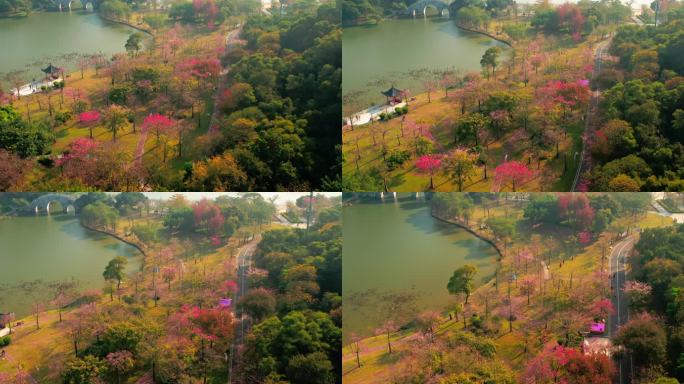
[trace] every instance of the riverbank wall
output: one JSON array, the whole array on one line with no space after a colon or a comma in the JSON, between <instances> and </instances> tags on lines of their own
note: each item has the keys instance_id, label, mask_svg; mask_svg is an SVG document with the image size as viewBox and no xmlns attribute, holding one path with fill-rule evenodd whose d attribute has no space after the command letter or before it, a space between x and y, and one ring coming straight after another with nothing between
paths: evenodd
<instances>
[{"instance_id":1,"label":"riverbank wall","mask_svg":"<svg viewBox=\"0 0 684 384\"><path fill-rule=\"evenodd\" d=\"M101 233L116 238L116 239L132 246L140 251L145 260L147 258L147 254L146 249L148 248L144 243L139 240L135 239L128 239L124 237L124 235L105 229L90 226L86 224L79 220L80 225L87 229L92 231ZM144 267L144 261L143 264Z\"/></svg>"},{"instance_id":2,"label":"riverbank wall","mask_svg":"<svg viewBox=\"0 0 684 384\"><path fill-rule=\"evenodd\" d=\"M458 23L455 23L457 27L466 31L483 35L499 42L506 45L510 48L514 50L516 50L515 49L510 41L503 39L505 38L495 36L495 35L489 33L489 32L476 29L472 29L464 26Z\"/></svg>"},{"instance_id":3,"label":"riverbank wall","mask_svg":"<svg viewBox=\"0 0 684 384\"><path fill-rule=\"evenodd\" d=\"M155 36L153 32L145 28L138 26L134 25L127 21L110 18L107 17L103 15L99 14L98 16L104 20L110 22L119 24L124 25L129 27L147 34L154 38Z\"/></svg>"},{"instance_id":4,"label":"riverbank wall","mask_svg":"<svg viewBox=\"0 0 684 384\"><path fill-rule=\"evenodd\" d=\"M481 230L474 228L462 221L451 218L446 218L441 216L436 213L431 208L431 216L436 219L442 222L449 224L455 225L467 231L482 240L490 244L497 252L499 256L499 261L503 259L503 253L500 248L496 241L490 237L484 234Z\"/></svg>"}]
</instances>

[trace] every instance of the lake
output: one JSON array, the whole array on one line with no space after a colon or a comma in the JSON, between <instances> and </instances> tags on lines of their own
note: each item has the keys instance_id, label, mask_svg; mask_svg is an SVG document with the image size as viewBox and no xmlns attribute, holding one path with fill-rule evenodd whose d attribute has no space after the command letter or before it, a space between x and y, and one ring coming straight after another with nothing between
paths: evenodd
<instances>
[{"instance_id":1,"label":"lake","mask_svg":"<svg viewBox=\"0 0 684 384\"><path fill-rule=\"evenodd\" d=\"M384 102L385 98L380 93L394 84L397 88L408 89L414 94L422 92L421 81L410 77L408 71L424 69L442 70L451 68L465 72L480 71L480 59L487 48L497 45L506 48L502 43L482 35L459 29L453 20L446 17L418 18L412 19L385 20L376 25L344 28L342 53L343 67L343 95L355 94L353 105L346 105L344 109L345 116L353 111L349 108L359 110L367 107L372 103Z\"/></svg>"},{"instance_id":2,"label":"lake","mask_svg":"<svg viewBox=\"0 0 684 384\"><path fill-rule=\"evenodd\" d=\"M26 217L10 217L0 218L0 294L0 312L16 312L18 318L27 315L30 310L30 305L22 294L11 288L5 288L23 281L29 281L40 279L47 281L75 279L80 282L80 290L101 289L104 285L102 274L107 263L116 256L124 256L129 257L128 272L138 269L142 261L141 253L134 247L105 234L88 230L82 227L74 215L61 215Z\"/></svg>"},{"instance_id":3,"label":"lake","mask_svg":"<svg viewBox=\"0 0 684 384\"><path fill-rule=\"evenodd\" d=\"M445 287L454 270L465 264L471 264L477 267L476 284L483 284L495 274L497 253L491 245L459 227L436 220L432 217L427 203L413 199L406 195L399 194L402 198L397 202L390 200L383 203L362 203L343 207L343 295L345 302L343 309L343 331L346 339L351 333L368 336L383 322L382 312L383 304L381 297L387 293L411 292L416 295L419 310L443 310L453 301Z\"/></svg>"},{"instance_id":4,"label":"lake","mask_svg":"<svg viewBox=\"0 0 684 384\"><path fill-rule=\"evenodd\" d=\"M27 76L38 78L43 77L38 68L51 62L55 65L75 69L74 65L70 66L58 57L73 52L85 54L103 53L107 55L125 51L124 45L130 34L136 31L132 28L103 20L95 13L80 11L70 12L47 12L35 13L23 18L10 18L0 19L0 46L3 50L2 57L0 61L0 73L4 73L18 69L24 69L29 65ZM2 84L7 88L8 84Z\"/></svg>"}]
</instances>

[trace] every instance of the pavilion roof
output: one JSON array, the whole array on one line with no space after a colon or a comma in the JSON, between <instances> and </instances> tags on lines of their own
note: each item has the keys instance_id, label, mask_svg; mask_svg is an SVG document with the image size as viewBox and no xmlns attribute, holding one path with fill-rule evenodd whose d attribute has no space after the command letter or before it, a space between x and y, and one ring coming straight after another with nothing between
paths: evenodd
<instances>
[{"instance_id":1,"label":"pavilion roof","mask_svg":"<svg viewBox=\"0 0 684 384\"><path fill-rule=\"evenodd\" d=\"M403 96L405 92L404 90L399 89L395 88L392 84L392 87L386 91L380 92L387 97L394 97Z\"/></svg>"},{"instance_id":2,"label":"pavilion roof","mask_svg":"<svg viewBox=\"0 0 684 384\"><path fill-rule=\"evenodd\" d=\"M52 65L52 63L51 63L45 68L40 70L43 72L47 74L52 74L60 72L63 69Z\"/></svg>"}]
</instances>

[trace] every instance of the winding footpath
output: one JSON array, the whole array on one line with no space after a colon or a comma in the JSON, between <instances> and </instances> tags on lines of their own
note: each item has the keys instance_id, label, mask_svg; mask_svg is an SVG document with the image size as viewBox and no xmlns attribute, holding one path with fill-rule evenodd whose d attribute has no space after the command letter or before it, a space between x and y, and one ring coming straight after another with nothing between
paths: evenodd
<instances>
[{"instance_id":1,"label":"winding footpath","mask_svg":"<svg viewBox=\"0 0 684 384\"><path fill-rule=\"evenodd\" d=\"M145 145L148 134L148 130L147 129L143 129L142 131L141 129L141 135L138 141L135 154L135 161L137 164L141 164L143 155L144 155Z\"/></svg>"}]
</instances>

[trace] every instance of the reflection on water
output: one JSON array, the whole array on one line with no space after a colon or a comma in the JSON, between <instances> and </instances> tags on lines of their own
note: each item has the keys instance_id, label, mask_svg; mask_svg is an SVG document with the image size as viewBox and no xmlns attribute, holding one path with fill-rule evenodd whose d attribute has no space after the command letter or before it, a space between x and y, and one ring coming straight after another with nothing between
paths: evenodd
<instances>
[{"instance_id":1,"label":"reflection on water","mask_svg":"<svg viewBox=\"0 0 684 384\"><path fill-rule=\"evenodd\" d=\"M13 217L0 220L0 305L0 312L15 311L19 317L28 313L30 304L22 294L14 289L8 288L22 281L43 280L64 280L73 278L79 281L81 289L101 288L103 284L102 272L109 260L118 255L129 257L129 271L139 268L141 261L139 251L134 247L101 233L90 231L82 227L73 215L52 215L54 216Z\"/></svg>"},{"instance_id":2,"label":"reflection on water","mask_svg":"<svg viewBox=\"0 0 684 384\"><path fill-rule=\"evenodd\" d=\"M351 332L367 335L382 323L382 308L387 300L402 294L415 295L417 310L442 310L451 302L446 286L453 270L467 263L478 267L477 283L482 283L492 277L496 267L496 252L492 246L460 228L434 219L430 214L427 203L410 199L401 199L396 203L391 200L381 203L366 203L344 207L343 257L344 331L347 338Z\"/></svg>"},{"instance_id":3,"label":"reflection on water","mask_svg":"<svg viewBox=\"0 0 684 384\"><path fill-rule=\"evenodd\" d=\"M464 71L480 71L480 58L486 49L494 45L505 46L495 40L457 28L453 19L443 18L386 20L375 26L345 28L343 35L343 93L346 95L358 92L364 93L353 98L357 110L367 107L372 103L383 102L384 98L380 93L388 88L393 84L399 88L411 90L413 94L420 92L422 88L420 79L409 76L409 71L422 70L443 70L448 68ZM352 112L345 108L345 113Z\"/></svg>"},{"instance_id":4,"label":"reflection on water","mask_svg":"<svg viewBox=\"0 0 684 384\"><path fill-rule=\"evenodd\" d=\"M18 69L24 69L30 65L27 77L42 78L38 65L44 65L51 61L58 66L64 66L74 69L76 64L67 61L59 56L73 52L87 54L92 54L101 52L107 55L124 51L124 45L129 35L136 31L131 28L125 26L104 21L97 14L74 10L70 12L39 12L23 18L0 18L0 46L3 50L2 57L0 61L0 73Z\"/></svg>"}]
</instances>

